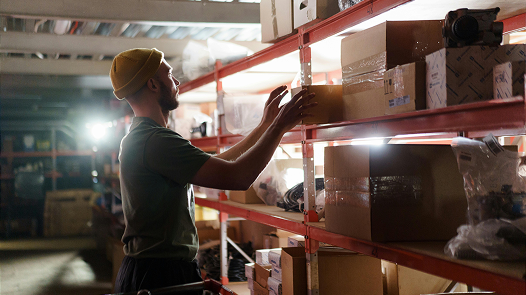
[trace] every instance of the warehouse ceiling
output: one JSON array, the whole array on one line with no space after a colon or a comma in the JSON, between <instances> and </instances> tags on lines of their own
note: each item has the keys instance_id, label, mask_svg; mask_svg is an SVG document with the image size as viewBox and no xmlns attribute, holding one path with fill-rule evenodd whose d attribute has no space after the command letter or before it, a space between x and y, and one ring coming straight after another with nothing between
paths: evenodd
<instances>
[{"instance_id":1,"label":"warehouse ceiling","mask_svg":"<svg viewBox=\"0 0 526 295\"><path fill-rule=\"evenodd\" d=\"M0 120L3 126L15 126L16 122L69 121L85 121L89 118L98 116L104 120L117 118L130 111L126 103L117 101L112 94L108 73L113 57L121 51L136 47L157 48L165 52L166 58L176 71L177 77L183 81L193 78L184 75L182 69L184 49L193 46L193 51L207 49L209 39L236 44L248 49L248 53L258 51L268 46L260 43L259 0L203 0L199 1L179 0L38 0L0 0ZM350 30L357 31L386 20L411 19L443 19L447 11L465 7L480 9L501 6L500 19L526 12L526 0L445 0L441 1L415 0ZM246 83L239 75L231 77L237 81L226 81L224 85L233 84L235 91L254 90L254 84L266 89L292 79L299 69L298 56L293 54L274 64L252 69L252 78L247 78ZM327 46L320 45L319 53L313 48L313 70L327 71L339 69L339 47L335 42ZM214 87L209 87L208 98L214 100ZM200 67L200 71L207 72L209 68ZM266 78L260 74L265 73L271 75ZM283 68L292 63L290 69Z\"/></svg>"}]
</instances>

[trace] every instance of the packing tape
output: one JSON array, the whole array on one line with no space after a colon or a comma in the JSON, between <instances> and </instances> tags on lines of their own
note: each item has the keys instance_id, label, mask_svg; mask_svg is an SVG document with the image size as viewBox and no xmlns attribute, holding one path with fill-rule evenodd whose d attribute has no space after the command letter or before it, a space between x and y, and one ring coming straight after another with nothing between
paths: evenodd
<instances>
[{"instance_id":1,"label":"packing tape","mask_svg":"<svg viewBox=\"0 0 526 295\"><path fill-rule=\"evenodd\" d=\"M376 71L364 74L353 76L342 77L342 91L343 95L352 94L384 87L384 77L385 69L381 69Z\"/></svg>"},{"instance_id":2,"label":"packing tape","mask_svg":"<svg viewBox=\"0 0 526 295\"><path fill-rule=\"evenodd\" d=\"M347 65L342 66L342 77L343 79L362 74L376 71L384 69L385 71L387 68L387 58L386 51L379 53L362 59Z\"/></svg>"}]
</instances>

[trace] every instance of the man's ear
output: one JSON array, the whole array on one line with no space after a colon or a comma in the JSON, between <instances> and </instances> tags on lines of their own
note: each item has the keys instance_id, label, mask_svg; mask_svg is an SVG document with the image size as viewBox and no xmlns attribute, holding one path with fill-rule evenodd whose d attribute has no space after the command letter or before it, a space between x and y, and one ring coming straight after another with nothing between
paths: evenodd
<instances>
[{"instance_id":1,"label":"man's ear","mask_svg":"<svg viewBox=\"0 0 526 295\"><path fill-rule=\"evenodd\" d=\"M160 88L160 84L159 83L156 79L152 78L150 78L149 80L148 78L147 85L148 89L153 92L158 92Z\"/></svg>"}]
</instances>

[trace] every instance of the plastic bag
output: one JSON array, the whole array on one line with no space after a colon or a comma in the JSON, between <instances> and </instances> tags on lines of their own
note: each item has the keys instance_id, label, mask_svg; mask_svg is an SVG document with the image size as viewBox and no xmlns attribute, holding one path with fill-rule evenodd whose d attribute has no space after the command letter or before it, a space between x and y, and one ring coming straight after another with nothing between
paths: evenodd
<instances>
[{"instance_id":1,"label":"plastic bag","mask_svg":"<svg viewBox=\"0 0 526 295\"><path fill-rule=\"evenodd\" d=\"M506 150L502 147L491 133L482 142L460 137L453 140L452 147L457 159L459 170L464 179L464 187L468 203L468 223L475 225L487 219L500 218L515 219L526 215L526 179L520 174L521 168L521 160L518 153Z\"/></svg>"},{"instance_id":2,"label":"plastic bag","mask_svg":"<svg viewBox=\"0 0 526 295\"><path fill-rule=\"evenodd\" d=\"M461 259L474 259L483 258L491 260L522 260L526 259L526 232L523 231L512 222L502 219L488 219L476 225L462 225L458 230L458 235L447 243L445 249L445 253L453 257ZM526 221L526 217L520 219L521 224Z\"/></svg>"},{"instance_id":3,"label":"plastic bag","mask_svg":"<svg viewBox=\"0 0 526 295\"><path fill-rule=\"evenodd\" d=\"M482 142L459 137L453 140L452 147L457 159L459 170L464 179L464 187L468 204L468 224L459 227L457 236L449 241L444 250L446 254L458 258L483 258L493 260L511 260L526 259L526 180L523 171L525 167L520 158L518 153L506 150L500 145L494 136L490 134L484 138Z\"/></svg>"},{"instance_id":4,"label":"plastic bag","mask_svg":"<svg viewBox=\"0 0 526 295\"><path fill-rule=\"evenodd\" d=\"M253 186L259 198L264 201L266 205L275 206L279 200L281 200L284 193L287 191L285 178L284 178L286 171L280 171L276 165L275 161L270 161L266 168L265 168L254 182Z\"/></svg>"},{"instance_id":5,"label":"plastic bag","mask_svg":"<svg viewBox=\"0 0 526 295\"><path fill-rule=\"evenodd\" d=\"M340 9L340 11L342 11L353 6L358 3L362 2L364 0L338 0L338 4Z\"/></svg>"},{"instance_id":6,"label":"plastic bag","mask_svg":"<svg viewBox=\"0 0 526 295\"><path fill-rule=\"evenodd\" d=\"M207 44L212 60L220 60L223 65L225 65L243 58L253 54L249 49L243 46L229 42L221 41L211 38L207 39Z\"/></svg>"},{"instance_id":7,"label":"plastic bag","mask_svg":"<svg viewBox=\"0 0 526 295\"><path fill-rule=\"evenodd\" d=\"M222 98L225 115L226 128L230 132L234 134L248 135L261 121L264 111L265 103L268 98L268 95L236 95L225 93Z\"/></svg>"}]
</instances>

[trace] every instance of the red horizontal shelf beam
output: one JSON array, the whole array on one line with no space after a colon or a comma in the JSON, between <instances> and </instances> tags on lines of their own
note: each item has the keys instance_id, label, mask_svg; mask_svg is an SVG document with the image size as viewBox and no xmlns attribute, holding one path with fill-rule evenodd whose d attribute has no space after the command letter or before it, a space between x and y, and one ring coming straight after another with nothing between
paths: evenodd
<instances>
[{"instance_id":1,"label":"red horizontal shelf beam","mask_svg":"<svg viewBox=\"0 0 526 295\"><path fill-rule=\"evenodd\" d=\"M526 281L509 277L446 260L401 249L387 245L361 240L329 232L323 229L309 226L309 238L370 256L394 262L401 265L442 277L461 282L487 290L494 291L498 294L503 295L514 295L523 294L526 290Z\"/></svg>"},{"instance_id":2,"label":"red horizontal shelf beam","mask_svg":"<svg viewBox=\"0 0 526 295\"><path fill-rule=\"evenodd\" d=\"M526 13L522 13L522 14L515 16L502 20L504 28L503 32L504 34L508 34L512 33L516 31L526 30Z\"/></svg>"},{"instance_id":3,"label":"red horizontal shelf beam","mask_svg":"<svg viewBox=\"0 0 526 295\"><path fill-rule=\"evenodd\" d=\"M342 140L367 137L384 137L402 134L433 133L437 132L484 131L504 131L526 133L526 110L523 98L514 98L505 100L497 100L454 106L432 110L425 110L406 113L332 124L307 126L309 131L307 141L319 141Z\"/></svg>"},{"instance_id":4,"label":"red horizontal shelf beam","mask_svg":"<svg viewBox=\"0 0 526 295\"><path fill-rule=\"evenodd\" d=\"M351 27L396 7L402 4L412 1L413 0L372 0L370 1L363 1L325 20L305 29L305 34L309 34L307 45L318 42L329 37L339 33Z\"/></svg>"},{"instance_id":5,"label":"red horizontal shelf beam","mask_svg":"<svg viewBox=\"0 0 526 295\"><path fill-rule=\"evenodd\" d=\"M220 210L220 203L217 201L211 200L209 199L196 197L195 199L195 203L200 206L205 207L211 208L216 210Z\"/></svg>"},{"instance_id":6,"label":"red horizontal shelf beam","mask_svg":"<svg viewBox=\"0 0 526 295\"><path fill-rule=\"evenodd\" d=\"M269 215L255 211L247 209L237 207L222 203L221 204L221 212L227 213L253 221L264 224L298 234L306 236L306 227L303 222L299 222L293 221L277 216Z\"/></svg>"},{"instance_id":7,"label":"red horizontal shelf beam","mask_svg":"<svg viewBox=\"0 0 526 295\"><path fill-rule=\"evenodd\" d=\"M204 138L191 139L190 141L192 145L200 147L204 147L217 146L217 137L213 136L214 137L202 137Z\"/></svg>"},{"instance_id":8,"label":"red horizontal shelf beam","mask_svg":"<svg viewBox=\"0 0 526 295\"><path fill-rule=\"evenodd\" d=\"M189 91L200 87L205 85L209 83L215 82L215 77L214 72L210 72L198 78L185 83L179 86L179 91L180 93L184 93Z\"/></svg>"},{"instance_id":9,"label":"red horizontal shelf beam","mask_svg":"<svg viewBox=\"0 0 526 295\"><path fill-rule=\"evenodd\" d=\"M50 151L44 151L38 152L1 152L0 157L5 158L14 157L12 158L27 157L52 157L54 152ZM56 156L93 156L96 154L93 152L88 150L86 151L56 151Z\"/></svg>"}]
</instances>

